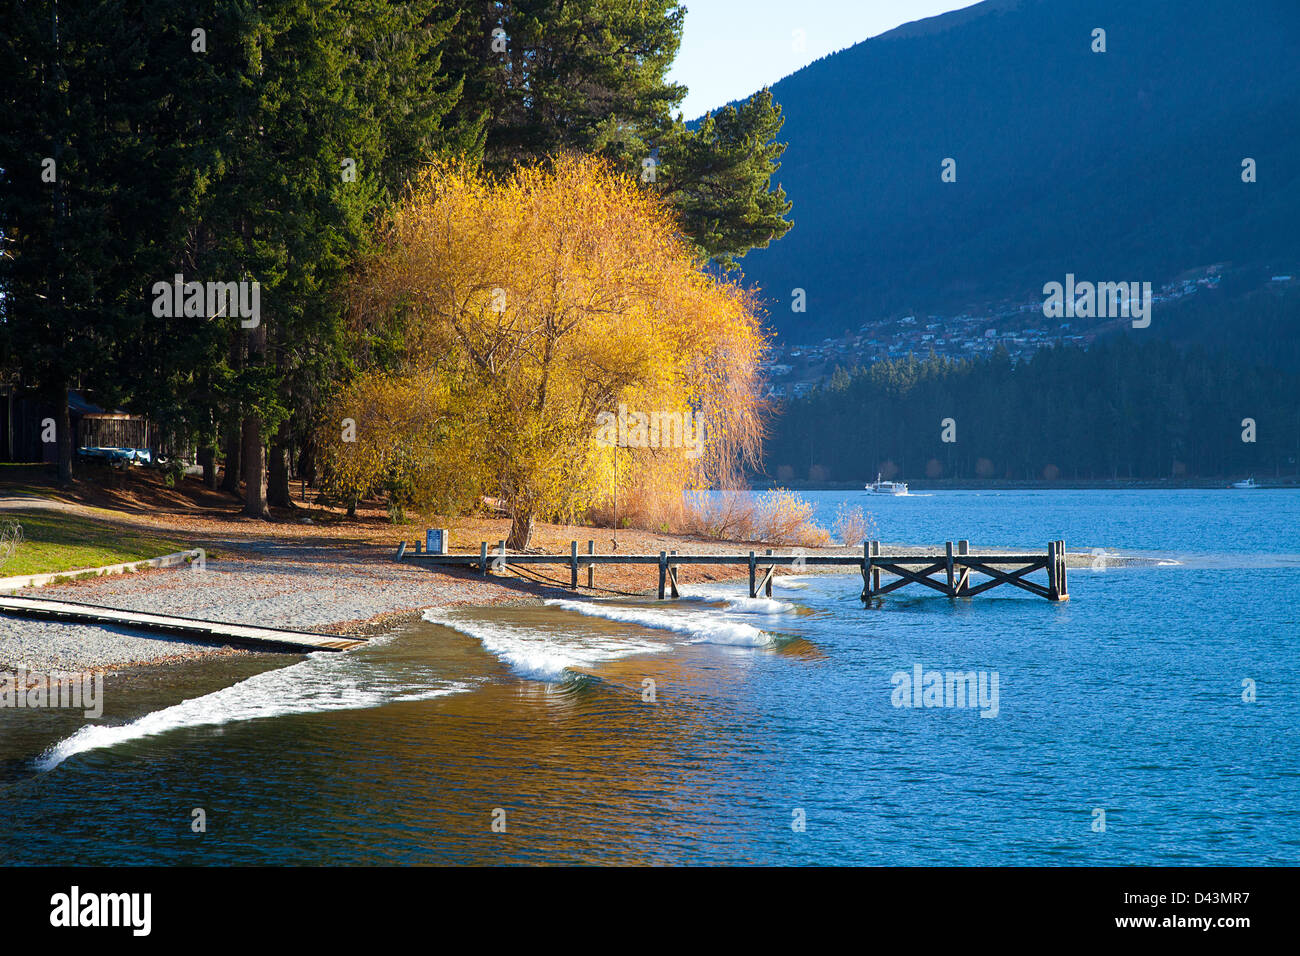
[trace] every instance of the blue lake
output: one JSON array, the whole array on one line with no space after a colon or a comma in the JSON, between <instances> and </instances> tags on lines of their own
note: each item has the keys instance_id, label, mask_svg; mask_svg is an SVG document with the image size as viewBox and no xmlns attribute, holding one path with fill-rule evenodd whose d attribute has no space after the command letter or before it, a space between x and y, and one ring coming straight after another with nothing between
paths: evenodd
<instances>
[{"instance_id":1,"label":"blue lake","mask_svg":"<svg viewBox=\"0 0 1300 956\"><path fill-rule=\"evenodd\" d=\"M683 602L559 600L546 606L444 611L357 652L291 663L260 656L157 671L114 696L100 727L68 713L0 713L0 852L8 863L360 863L1289 864L1300 864L1300 493L1293 491L1088 491L940 492L895 499L840 492L811 494L827 521L844 499L871 509L884 542L1042 547L1052 538L1101 556L1096 568L1070 571L1070 602L1057 605L1005 587L959 602L910 588L887 596L881 609L862 608L858 573L779 578L772 600L748 600L743 583L692 588ZM898 707L897 677L920 670L997 675L997 707ZM195 810L202 809L207 831L194 832ZM1125 567L1125 554L1156 559Z\"/></svg>"}]
</instances>

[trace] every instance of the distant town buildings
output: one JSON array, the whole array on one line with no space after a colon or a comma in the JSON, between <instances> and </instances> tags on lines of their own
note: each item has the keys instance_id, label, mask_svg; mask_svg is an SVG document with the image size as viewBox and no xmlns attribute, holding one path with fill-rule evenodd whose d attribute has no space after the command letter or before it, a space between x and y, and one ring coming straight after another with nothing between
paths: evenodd
<instances>
[{"instance_id":1,"label":"distant town buildings","mask_svg":"<svg viewBox=\"0 0 1300 956\"><path fill-rule=\"evenodd\" d=\"M1130 325L1129 318L1075 318L1064 322L1043 316L1043 300L1039 298L1028 302L1010 303L973 313L919 316L912 314L874 319L841 336L822 339L821 344L774 345L763 365L767 397L781 399L801 396L829 379L837 367L848 369L883 360L906 358L909 353L923 359L932 352L943 358L975 358L989 355L1003 346L1014 360L1027 359L1042 347L1058 344L1084 347L1102 334ZM1151 298L1156 305L1170 303L1204 290L1218 289L1221 277L1219 264L1188 273L1160 287ZM1273 283L1291 282L1291 275L1272 276Z\"/></svg>"}]
</instances>

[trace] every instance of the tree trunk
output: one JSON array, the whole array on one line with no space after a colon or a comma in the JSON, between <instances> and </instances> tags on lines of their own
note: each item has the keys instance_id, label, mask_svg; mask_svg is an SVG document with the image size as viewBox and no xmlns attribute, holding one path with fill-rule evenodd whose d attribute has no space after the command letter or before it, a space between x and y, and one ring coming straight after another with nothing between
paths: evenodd
<instances>
[{"instance_id":1,"label":"tree trunk","mask_svg":"<svg viewBox=\"0 0 1300 956\"><path fill-rule=\"evenodd\" d=\"M225 437L224 472L220 488L235 495L240 495L240 482L242 473L241 450L241 444L242 438L236 421L235 425L229 426Z\"/></svg>"},{"instance_id":2,"label":"tree trunk","mask_svg":"<svg viewBox=\"0 0 1300 956\"><path fill-rule=\"evenodd\" d=\"M67 386L60 386L56 407L58 416L57 423L58 481L61 485L67 485L73 482L72 460L73 444Z\"/></svg>"},{"instance_id":3,"label":"tree trunk","mask_svg":"<svg viewBox=\"0 0 1300 956\"><path fill-rule=\"evenodd\" d=\"M310 486L315 486L317 477L316 452L316 444L314 438L308 437L301 447L298 459L298 476Z\"/></svg>"},{"instance_id":4,"label":"tree trunk","mask_svg":"<svg viewBox=\"0 0 1300 956\"><path fill-rule=\"evenodd\" d=\"M225 442L225 470L221 486L222 490L227 491L238 497L240 493L240 482L243 475L241 422L238 406L227 411L229 416L223 431ZM237 371L244 367L245 359L245 340L239 329L234 329L231 333L229 344L229 364L231 369Z\"/></svg>"},{"instance_id":5,"label":"tree trunk","mask_svg":"<svg viewBox=\"0 0 1300 956\"><path fill-rule=\"evenodd\" d=\"M269 512L266 499L266 482L265 451L260 432L261 420L259 414L251 413L244 418L242 428L242 457L245 474L245 506L242 514L250 517L269 518Z\"/></svg>"},{"instance_id":6,"label":"tree trunk","mask_svg":"<svg viewBox=\"0 0 1300 956\"><path fill-rule=\"evenodd\" d=\"M513 511L511 528L507 541L507 548L511 550L522 551L528 548L534 528L534 514L531 508L525 508L518 506Z\"/></svg>"},{"instance_id":7,"label":"tree trunk","mask_svg":"<svg viewBox=\"0 0 1300 956\"><path fill-rule=\"evenodd\" d=\"M272 443L268 463L268 484L267 497L269 506L285 508L295 508L289 485L289 453L288 448L289 428L287 422L282 422Z\"/></svg>"},{"instance_id":8,"label":"tree trunk","mask_svg":"<svg viewBox=\"0 0 1300 956\"><path fill-rule=\"evenodd\" d=\"M197 458L203 470L203 484L209 489L217 489L216 448L210 444L205 444L199 448Z\"/></svg>"}]
</instances>

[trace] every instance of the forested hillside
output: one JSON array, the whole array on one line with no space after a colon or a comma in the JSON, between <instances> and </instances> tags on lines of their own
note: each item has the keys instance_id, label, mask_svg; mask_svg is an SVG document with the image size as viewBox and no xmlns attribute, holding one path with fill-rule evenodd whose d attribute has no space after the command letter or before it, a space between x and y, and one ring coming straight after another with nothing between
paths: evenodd
<instances>
[{"instance_id":1,"label":"forested hillside","mask_svg":"<svg viewBox=\"0 0 1300 956\"><path fill-rule=\"evenodd\" d=\"M786 405L766 450L767 474L776 480L857 481L875 477L982 479L1152 479L1295 474L1300 454L1300 375L1246 364L1196 348L1184 351L1162 340L1139 343L1124 335L1090 347L1043 349L1027 362L1012 363L1004 352L976 362L910 358L837 373L827 386ZM1245 418L1254 420L1254 442L1243 440Z\"/></svg>"}]
</instances>

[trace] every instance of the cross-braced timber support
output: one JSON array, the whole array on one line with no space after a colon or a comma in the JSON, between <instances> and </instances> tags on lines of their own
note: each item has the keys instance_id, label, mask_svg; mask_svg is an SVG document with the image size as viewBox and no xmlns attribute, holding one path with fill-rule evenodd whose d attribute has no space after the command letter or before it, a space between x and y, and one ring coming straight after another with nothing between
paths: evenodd
<instances>
[{"instance_id":1,"label":"cross-braced timber support","mask_svg":"<svg viewBox=\"0 0 1300 956\"><path fill-rule=\"evenodd\" d=\"M865 541L862 563L863 587L861 599L868 604L884 595L912 583L923 585L953 598L975 596L1002 584L1012 585L1040 597L1059 602L1069 600L1064 540L1049 542L1046 555L1022 554L999 554L971 555L967 540L959 540L955 551L952 541L947 542L943 555L881 555L879 541ZM1040 570L1047 570L1048 586L1027 580L1027 575ZM880 582L880 572L894 575L897 579L882 586ZM988 580L971 584L971 573L983 574Z\"/></svg>"}]
</instances>

